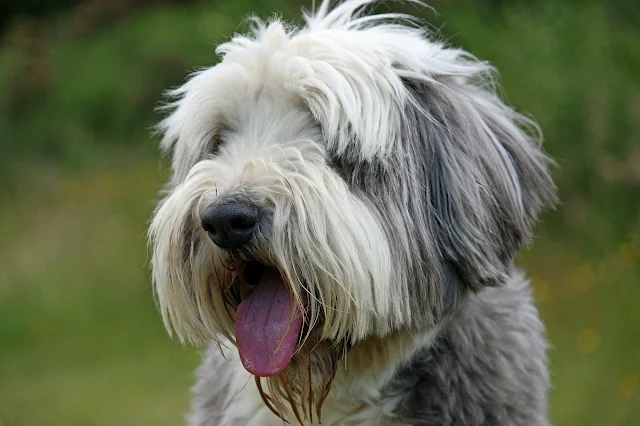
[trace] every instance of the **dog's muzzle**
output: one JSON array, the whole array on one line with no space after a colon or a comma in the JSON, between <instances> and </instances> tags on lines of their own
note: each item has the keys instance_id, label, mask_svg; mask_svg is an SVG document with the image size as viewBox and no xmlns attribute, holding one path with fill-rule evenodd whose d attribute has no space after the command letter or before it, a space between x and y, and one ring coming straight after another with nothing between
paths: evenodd
<instances>
[{"instance_id":1,"label":"dog's muzzle","mask_svg":"<svg viewBox=\"0 0 640 426\"><path fill-rule=\"evenodd\" d=\"M296 351L303 323L302 312L292 296L291 290L283 279L279 271L272 265L265 265L255 261L248 261L242 269L243 295L239 296L235 320L235 328L236 340L242 362L246 369L253 374L260 377L272 376L281 372L287 367ZM228 201L209 205L201 219L201 225L215 245L232 254L239 251L249 243L258 231L261 223L265 218L258 206L245 201Z\"/></svg>"}]
</instances>

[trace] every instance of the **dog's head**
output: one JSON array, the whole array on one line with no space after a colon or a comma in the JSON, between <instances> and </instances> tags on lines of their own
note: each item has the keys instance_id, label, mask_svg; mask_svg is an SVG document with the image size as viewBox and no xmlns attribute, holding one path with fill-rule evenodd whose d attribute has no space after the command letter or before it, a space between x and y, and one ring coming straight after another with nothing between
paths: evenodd
<instances>
[{"instance_id":1,"label":"dog's head","mask_svg":"<svg viewBox=\"0 0 640 426\"><path fill-rule=\"evenodd\" d=\"M238 36L218 48L222 62L196 74L175 92L170 114L161 124L164 148L172 153L173 178L151 224L153 281L166 326L183 339L199 344L227 339L237 345L246 368L258 376L274 376L283 397L290 400L303 375L311 377L306 383L327 390L338 358L351 347L369 336L383 337L401 329L422 334L438 326L467 292L505 283L518 248L526 241L540 208L554 201L555 189L547 169L548 160L540 150L536 125L503 104L493 91L491 67L468 54L429 39L427 32L407 23L411 18L400 15L366 15L363 10L371 0L352 0L330 10L325 1L301 29L293 29L276 20L267 24L256 21L250 35ZM324 395L316 391L316 403Z\"/></svg>"}]
</instances>

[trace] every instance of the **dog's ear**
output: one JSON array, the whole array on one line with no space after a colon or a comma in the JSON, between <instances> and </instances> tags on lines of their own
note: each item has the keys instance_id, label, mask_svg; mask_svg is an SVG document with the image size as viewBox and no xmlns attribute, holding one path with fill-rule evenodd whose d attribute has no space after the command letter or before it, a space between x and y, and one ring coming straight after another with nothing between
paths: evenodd
<instances>
[{"instance_id":1,"label":"dog's ear","mask_svg":"<svg viewBox=\"0 0 640 426\"><path fill-rule=\"evenodd\" d=\"M440 256L454 273L468 286L474 289L503 284L506 280L514 258L520 248L531 237L531 229L541 208L555 203L556 190L548 169L550 161L541 150L539 131L535 124L505 105L492 91L457 77L447 77L451 80L439 82L405 81L412 98L405 110L404 136L414 152L426 155L422 172L428 205L425 209Z\"/></svg>"}]
</instances>

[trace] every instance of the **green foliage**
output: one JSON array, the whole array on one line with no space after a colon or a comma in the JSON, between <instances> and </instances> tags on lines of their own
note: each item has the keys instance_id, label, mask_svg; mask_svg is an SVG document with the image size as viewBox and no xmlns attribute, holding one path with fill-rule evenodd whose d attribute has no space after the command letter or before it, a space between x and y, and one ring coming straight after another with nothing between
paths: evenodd
<instances>
[{"instance_id":1,"label":"green foliage","mask_svg":"<svg viewBox=\"0 0 640 426\"><path fill-rule=\"evenodd\" d=\"M45 159L76 167L87 167L102 150L116 149L156 151L149 137L152 127L160 117L152 111L161 103L163 91L179 85L190 71L216 62L215 45L237 29L240 18L253 9L243 9L234 2L226 2L213 9L205 4L182 8L167 6L135 15L118 23L115 27L79 37L71 30L57 26L33 33L29 28L19 28L6 36L7 40L0 52L0 129L3 135L0 139L0 149L8 166L20 164L26 159ZM282 2L263 3L257 10L265 14L271 5L275 11L286 9Z\"/></svg>"},{"instance_id":2,"label":"green foliage","mask_svg":"<svg viewBox=\"0 0 640 426\"><path fill-rule=\"evenodd\" d=\"M253 11L265 18L272 11L284 11L287 18L296 17L298 6L281 0L239 2L229 0L176 6L166 5L139 11L107 28L81 33L64 16L44 23L12 26L0 46L0 178L4 182L0 196L0 425L45 425L178 424L188 404L187 389L199 354L168 340L155 309L148 276L144 232L164 176L158 165L156 143L150 134L164 90L181 84L188 72L216 62L215 45L237 30L241 18ZM553 370L552 418L554 425L640 425L640 344L639 278L640 242L640 20L635 0L446 1L434 3L440 15L426 16L452 44L462 46L498 67L509 101L538 120L546 136L545 147L559 164L555 173L563 203L557 211L546 215L533 249L520 259L533 278L534 291L553 344L551 354Z\"/></svg>"},{"instance_id":3,"label":"green foliage","mask_svg":"<svg viewBox=\"0 0 640 426\"><path fill-rule=\"evenodd\" d=\"M77 4L80 0L48 0L45 4L40 0L4 0L0 5L0 30L9 21L17 16L21 17L26 16L43 16L61 9L69 8Z\"/></svg>"},{"instance_id":4,"label":"green foliage","mask_svg":"<svg viewBox=\"0 0 640 426\"><path fill-rule=\"evenodd\" d=\"M567 227L592 247L607 250L617 241L628 236L637 219L638 187L640 179L640 52L637 48L639 39L637 31L614 24L603 3L591 2L576 4L557 2L538 2L535 7L516 6L502 9L498 15L486 7L456 8L441 11L447 24L446 32L456 34L454 41L459 42L480 57L488 59L500 70L508 99L519 108L532 114L540 124L545 134L545 147L558 162L556 178L561 191L561 198L569 208L567 214L575 215L575 209L582 211L572 219L558 216L551 219L561 228ZM586 225L591 231L587 234L582 233ZM605 220L613 215L616 221Z\"/></svg>"},{"instance_id":5,"label":"green foliage","mask_svg":"<svg viewBox=\"0 0 640 426\"><path fill-rule=\"evenodd\" d=\"M187 404L192 371L197 361L197 354L169 340L153 302L146 267L144 230L157 188L158 173L154 161L124 167L114 161L109 171L86 175L81 179L59 179L52 185L21 197L18 204L3 204L0 238L0 370L0 425L178 425Z\"/></svg>"}]
</instances>

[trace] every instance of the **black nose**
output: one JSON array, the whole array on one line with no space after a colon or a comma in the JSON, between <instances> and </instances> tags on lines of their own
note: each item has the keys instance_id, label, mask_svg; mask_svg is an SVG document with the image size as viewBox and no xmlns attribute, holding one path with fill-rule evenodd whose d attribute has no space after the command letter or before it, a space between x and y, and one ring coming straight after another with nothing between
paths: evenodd
<instances>
[{"instance_id":1,"label":"black nose","mask_svg":"<svg viewBox=\"0 0 640 426\"><path fill-rule=\"evenodd\" d=\"M257 228L259 217L259 212L257 206L244 202L232 202L234 203L213 204L207 208L201 222L203 229L208 232L209 236L214 243L218 246L225 249L236 248L240 248L250 240Z\"/></svg>"}]
</instances>

